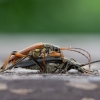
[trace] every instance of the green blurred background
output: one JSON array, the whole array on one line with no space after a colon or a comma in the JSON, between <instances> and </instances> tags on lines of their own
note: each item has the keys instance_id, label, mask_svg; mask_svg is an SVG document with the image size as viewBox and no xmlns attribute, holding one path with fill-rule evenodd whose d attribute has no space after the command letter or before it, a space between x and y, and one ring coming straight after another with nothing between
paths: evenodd
<instances>
[{"instance_id":1,"label":"green blurred background","mask_svg":"<svg viewBox=\"0 0 100 100\"><path fill-rule=\"evenodd\" d=\"M99 34L100 30L100 0L0 0L0 32L7 33L7 32L11 33L15 32L30 33L68 33L89 33L87 34L95 33Z\"/></svg>"}]
</instances>

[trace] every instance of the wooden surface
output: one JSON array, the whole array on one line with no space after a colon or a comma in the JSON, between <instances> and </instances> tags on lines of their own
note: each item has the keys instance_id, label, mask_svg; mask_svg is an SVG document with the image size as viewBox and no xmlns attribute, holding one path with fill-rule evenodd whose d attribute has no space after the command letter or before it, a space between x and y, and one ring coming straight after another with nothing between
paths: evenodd
<instances>
[{"instance_id":1,"label":"wooden surface","mask_svg":"<svg viewBox=\"0 0 100 100\"><path fill-rule=\"evenodd\" d=\"M99 75L95 76L96 75L80 74L76 73L64 74L35 74L31 72L32 73L26 72L21 72L17 73L13 72L8 72L6 73L1 73L0 76L0 100L100 100L100 77Z\"/></svg>"}]
</instances>

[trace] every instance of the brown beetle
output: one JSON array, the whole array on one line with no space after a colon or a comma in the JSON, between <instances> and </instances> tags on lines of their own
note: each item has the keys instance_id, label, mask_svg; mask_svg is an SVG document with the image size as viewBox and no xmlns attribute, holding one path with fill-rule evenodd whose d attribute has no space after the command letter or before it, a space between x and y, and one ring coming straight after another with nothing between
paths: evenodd
<instances>
[{"instance_id":1,"label":"brown beetle","mask_svg":"<svg viewBox=\"0 0 100 100\"><path fill-rule=\"evenodd\" d=\"M5 62L3 66L1 67L1 71L4 71L10 69L19 67L31 69L40 70L40 72L47 73L64 73L70 70L71 69L75 69L79 71L79 72L86 73L90 73L93 71L90 71L90 66L92 63L99 62L100 60L92 62L91 61L91 57L89 53L85 50L80 48L75 48L67 47L61 48L57 46L51 44L45 43L38 43L33 45L32 45L20 51L13 51ZM81 54L87 58L88 59L88 63L86 64L81 64L77 63L74 59L69 59L65 57L62 51L65 50L77 52ZM86 66L84 65L89 65L89 70L87 70L81 67ZM79 51L83 51L87 53L88 55L88 56L81 52ZM12 65L8 67L5 67L10 63L12 63Z\"/></svg>"}]
</instances>

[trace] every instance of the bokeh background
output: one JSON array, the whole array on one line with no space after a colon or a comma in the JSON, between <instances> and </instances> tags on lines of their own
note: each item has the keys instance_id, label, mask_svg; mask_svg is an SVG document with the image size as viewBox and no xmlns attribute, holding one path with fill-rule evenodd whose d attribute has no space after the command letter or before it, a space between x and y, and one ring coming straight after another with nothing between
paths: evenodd
<instances>
[{"instance_id":1,"label":"bokeh background","mask_svg":"<svg viewBox=\"0 0 100 100\"><path fill-rule=\"evenodd\" d=\"M54 33L69 33L67 32L76 33L84 32L87 33L100 32L100 0L60 0L0 0L0 31L3 32L29 32L27 33L32 32L30 33L38 32L42 33L47 32Z\"/></svg>"},{"instance_id":2,"label":"bokeh background","mask_svg":"<svg viewBox=\"0 0 100 100\"><path fill-rule=\"evenodd\" d=\"M35 43L40 42L51 43L57 45L61 47L70 47L68 46L76 47L80 47L85 49L90 52L91 56L92 56L92 60L95 60L100 59L100 8L100 0L0 0L0 57L1 61L4 61L11 51L15 50L19 50L24 48ZM73 58L80 62L86 62L85 58L78 54L67 51L68 52L64 52L66 56L66 57Z\"/></svg>"}]
</instances>

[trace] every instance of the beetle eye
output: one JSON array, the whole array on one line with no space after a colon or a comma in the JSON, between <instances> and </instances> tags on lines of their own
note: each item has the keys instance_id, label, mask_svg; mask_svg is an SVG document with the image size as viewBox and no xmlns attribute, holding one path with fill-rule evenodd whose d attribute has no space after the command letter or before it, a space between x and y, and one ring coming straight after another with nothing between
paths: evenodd
<instances>
[{"instance_id":1,"label":"beetle eye","mask_svg":"<svg viewBox=\"0 0 100 100\"><path fill-rule=\"evenodd\" d=\"M58 52L59 50L59 48L58 47L54 47L54 51Z\"/></svg>"}]
</instances>

